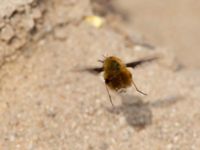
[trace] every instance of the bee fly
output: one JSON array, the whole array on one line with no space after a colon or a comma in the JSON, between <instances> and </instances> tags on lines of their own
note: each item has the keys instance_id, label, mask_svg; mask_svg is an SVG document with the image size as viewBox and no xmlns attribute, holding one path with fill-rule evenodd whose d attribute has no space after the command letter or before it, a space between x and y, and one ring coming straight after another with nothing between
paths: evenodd
<instances>
[{"instance_id":1,"label":"bee fly","mask_svg":"<svg viewBox=\"0 0 200 150\"><path fill-rule=\"evenodd\" d=\"M94 68L90 68L86 70L93 73L99 73L103 71L104 71L104 75L103 75L105 82L107 92L109 96L110 101L113 107L114 107L110 93L108 87L112 90L118 92L131 86L132 85L135 87L136 91L144 95L148 95L147 94L141 91L136 85L134 81L131 73L127 68L127 67L131 67L134 68L139 65L145 62L149 62L154 60L158 58L159 57L153 57L148 59L144 59L137 61L132 62L125 64L120 58L113 56L108 56L110 57L105 57L105 59L103 60L98 60L103 63L103 65L102 67Z\"/></svg>"}]
</instances>

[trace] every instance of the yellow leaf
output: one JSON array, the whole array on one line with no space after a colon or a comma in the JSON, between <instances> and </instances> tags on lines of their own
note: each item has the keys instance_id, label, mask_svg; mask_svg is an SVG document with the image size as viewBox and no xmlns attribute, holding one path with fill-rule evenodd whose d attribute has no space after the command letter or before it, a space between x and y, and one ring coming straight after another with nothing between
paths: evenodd
<instances>
[{"instance_id":1,"label":"yellow leaf","mask_svg":"<svg viewBox=\"0 0 200 150\"><path fill-rule=\"evenodd\" d=\"M93 16L87 16L85 17L85 21L89 24L97 28L103 27L101 26L105 23L105 19L99 16L91 15Z\"/></svg>"}]
</instances>

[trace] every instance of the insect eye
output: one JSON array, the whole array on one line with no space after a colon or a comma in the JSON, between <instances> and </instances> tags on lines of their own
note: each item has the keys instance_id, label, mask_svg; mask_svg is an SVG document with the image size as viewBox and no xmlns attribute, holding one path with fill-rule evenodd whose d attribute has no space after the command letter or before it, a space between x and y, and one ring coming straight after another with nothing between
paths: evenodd
<instances>
[{"instance_id":1,"label":"insect eye","mask_svg":"<svg viewBox=\"0 0 200 150\"><path fill-rule=\"evenodd\" d=\"M107 84L111 81L109 79L105 79L105 83Z\"/></svg>"},{"instance_id":2,"label":"insect eye","mask_svg":"<svg viewBox=\"0 0 200 150\"><path fill-rule=\"evenodd\" d=\"M114 69L119 69L119 64L117 62L113 62L112 65Z\"/></svg>"}]
</instances>

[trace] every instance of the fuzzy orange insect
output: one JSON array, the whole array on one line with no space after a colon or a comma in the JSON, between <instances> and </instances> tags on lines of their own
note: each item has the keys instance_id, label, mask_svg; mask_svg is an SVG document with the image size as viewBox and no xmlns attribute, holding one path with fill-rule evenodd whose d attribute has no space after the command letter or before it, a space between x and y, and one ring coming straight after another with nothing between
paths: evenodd
<instances>
[{"instance_id":1,"label":"fuzzy orange insect","mask_svg":"<svg viewBox=\"0 0 200 150\"><path fill-rule=\"evenodd\" d=\"M159 57L155 57L144 59L143 59L125 64L120 58L113 56L109 56L111 57L105 57L105 60L98 60L103 63L103 67L91 68L85 69L88 71L92 73L99 73L103 71L104 71L104 78L106 86L106 89L108 93L111 104L114 106L112 100L108 87L112 90L118 92L127 88L131 86L132 85L134 85L135 89L140 93L144 95L148 95L147 94L138 89L138 88L134 82L133 79L131 72L127 69L127 67L131 67L134 68L139 65L143 63L152 61L158 58Z\"/></svg>"},{"instance_id":2,"label":"fuzzy orange insect","mask_svg":"<svg viewBox=\"0 0 200 150\"><path fill-rule=\"evenodd\" d=\"M113 56L109 56L111 57L106 57L106 59L100 62L104 63L103 64L104 76L106 87L108 93L111 104L114 106L108 89L107 87L108 87L113 90L118 92L119 91L127 88L131 86L131 85L135 85L134 86L138 92L144 95L148 95L147 94L138 89L136 85L133 80L131 72L127 69L126 65L122 62L122 60L117 57Z\"/></svg>"}]
</instances>

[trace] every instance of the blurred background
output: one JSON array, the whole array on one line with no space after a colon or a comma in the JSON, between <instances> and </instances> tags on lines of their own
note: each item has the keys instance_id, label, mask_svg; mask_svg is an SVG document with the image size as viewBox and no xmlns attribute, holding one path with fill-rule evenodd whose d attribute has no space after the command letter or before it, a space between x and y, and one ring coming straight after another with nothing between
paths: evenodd
<instances>
[{"instance_id":1,"label":"blurred background","mask_svg":"<svg viewBox=\"0 0 200 150\"><path fill-rule=\"evenodd\" d=\"M181 0L183 1L175 0L166 0L168 1L154 0L149 1L143 0L116 0L112 1L115 7L122 12L127 18L133 30L137 32L143 34L144 38L154 45L161 47L166 47L170 51L174 51L177 57L185 66L189 67L193 67L200 68L200 53L199 51L200 47L199 43L200 35L200 29L199 31L200 23L200 1L192 0Z\"/></svg>"},{"instance_id":2,"label":"blurred background","mask_svg":"<svg viewBox=\"0 0 200 150\"><path fill-rule=\"evenodd\" d=\"M124 150L199 150L200 144L200 98L200 54L199 49L200 29L200 1L195 0L94 0L0 0L0 134L0 150ZM133 75L134 81L141 90L148 94L148 96L141 95L131 86L124 94L110 91L115 107L110 104L102 74L93 74L86 71L92 68L103 66L97 60L102 60L106 54L117 56L125 62L132 62L146 58L159 56L159 59L139 65L134 68L129 68Z\"/></svg>"}]
</instances>

